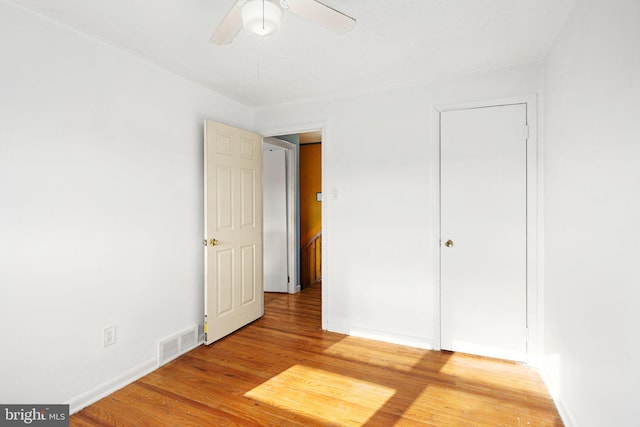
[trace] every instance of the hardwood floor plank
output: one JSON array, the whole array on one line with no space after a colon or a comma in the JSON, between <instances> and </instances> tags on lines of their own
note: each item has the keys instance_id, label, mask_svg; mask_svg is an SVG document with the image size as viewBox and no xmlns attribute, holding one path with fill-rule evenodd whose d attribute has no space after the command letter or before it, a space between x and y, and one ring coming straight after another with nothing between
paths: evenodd
<instances>
[{"instance_id":1,"label":"hardwood floor plank","mask_svg":"<svg viewBox=\"0 0 640 427\"><path fill-rule=\"evenodd\" d=\"M224 375L220 373L219 367L195 358L185 363L176 364L171 370L158 375L150 375L141 380L146 384L161 389L172 389L179 390L182 396L196 402L211 406L234 415L243 417L261 425L308 425L308 419L283 411L278 411L267 405L244 396L244 394L253 388L261 379L234 369L224 369ZM219 398L224 395L224 399Z\"/></svg>"},{"instance_id":2,"label":"hardwood floor plank","mask_svg":"<svg viewBox=\"0 0 640 427\"><path fill-rule=\"evenodd\" d=\"M522 425L561 426L561 421L551 399L535 370L521 364L456 353L430 351L342 335L321 330L321 289L318 283L297 294L265 294L265 316L213 345L199 347L72 416L70 425L77 426L272 426L389 426L393 425L450 426L518 426Z\"/></svg>"}]
</instances>

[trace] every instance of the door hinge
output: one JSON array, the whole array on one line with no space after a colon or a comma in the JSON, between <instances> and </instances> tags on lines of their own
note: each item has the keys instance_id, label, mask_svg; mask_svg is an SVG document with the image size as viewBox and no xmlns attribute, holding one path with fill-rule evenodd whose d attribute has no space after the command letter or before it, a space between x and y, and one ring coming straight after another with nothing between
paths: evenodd
<instances>
[{"instance_id":1,"label":"door hinge","mask_svg":"<svg viewBox=\"0 0 640 427\"><path fill-rule=\"evenodd\" d=\"M288 276L287 279L287 283L290 283L290 276Z\"/></svg>"},{"instance_id":2,"label":"door hinge","mask_svg":"<svg viewBox=\"0 0 640 427\"><path fill-rule=\"evenodd\" d=\"M530 136L529 131L529 127L530 126L526 125L524 127L524 137L527 141L528 140Z\"/></svg>"},{"instance_id":3,"label":"door hinge","mask_svg":"<svg viewBox=\"0 0 640 427\"><path fill-rule=\"evenodd\" d=\"M530 337L529 328L525 328L525 340L528 341L529 341Z\"/></svg>"}]
</instances>

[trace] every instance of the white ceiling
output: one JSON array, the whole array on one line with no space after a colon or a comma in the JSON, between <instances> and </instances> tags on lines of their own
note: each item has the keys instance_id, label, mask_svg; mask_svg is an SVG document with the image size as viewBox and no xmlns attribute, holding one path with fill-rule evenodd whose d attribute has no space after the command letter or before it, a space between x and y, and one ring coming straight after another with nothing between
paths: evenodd
<instances>
[{"instance_id":1,"label":"white ceiling","mask_svg":"<svg viewBox=\"0 0 640 427\"><path fill-rule=\"evenodd\" d=\"M208 43L212 33L231 7L233 0L10 0L15 3L114 45L249 106L260 106L365 92L383 88L428 82L442 77L515 64L542 60L575 0L321 0L327 4L356 18L357 22L352 32L339 36L291 14L285 15L281 31L275 35L260 39L242 31L231 45L220 46Z\"/></svg>"}]
</instances>

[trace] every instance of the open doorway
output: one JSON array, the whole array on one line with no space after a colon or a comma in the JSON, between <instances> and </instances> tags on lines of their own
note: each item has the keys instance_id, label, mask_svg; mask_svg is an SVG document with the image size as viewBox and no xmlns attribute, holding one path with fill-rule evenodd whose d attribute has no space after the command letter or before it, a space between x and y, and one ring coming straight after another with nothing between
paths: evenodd
<instances>
[{"instance_id":1,"label":"open doorway","mask_svg":"<svg viewBox=\"0 0 640 427\"><path fill-rule=\"evenodd\" d=\"M321 282L322 259L322 174L321 153L322 131L319 130L264 138L264 242L265 292L285 292L294 293L313 284Z\"/></svg>"}]
</instances>

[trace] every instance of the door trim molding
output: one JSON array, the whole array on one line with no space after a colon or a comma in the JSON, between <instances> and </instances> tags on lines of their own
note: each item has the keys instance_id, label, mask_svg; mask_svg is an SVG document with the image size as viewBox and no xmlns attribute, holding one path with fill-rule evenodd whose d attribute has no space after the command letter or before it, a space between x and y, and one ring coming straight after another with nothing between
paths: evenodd
<instances>
[{"instance_id":1,"label":"door trim molding","mask_svg":"<svg viewBox=\"0 0 640 427\"><path fill-rule=\"evenodd\" d=\"M540 146L538 142L538 109L537 96L533 94L513 97L434 106L432 112L432 119L434 132L432 150L432 193L434 198L433 211L433 219L434 239L433 244L434 262L433 266L434 300L434 315L433 346L435 350L441 350L441 238L441 204L440 121L442 112L458 110L518 104L525 104L529 132L527 142L527 222L526 226L527 242L527 310L527 326L528 330L527 349L527 364L537 367L542 349L543 327L543 307L541 275L542 248L541 241L541 178Z\"/></svg>"}]
</instances>

